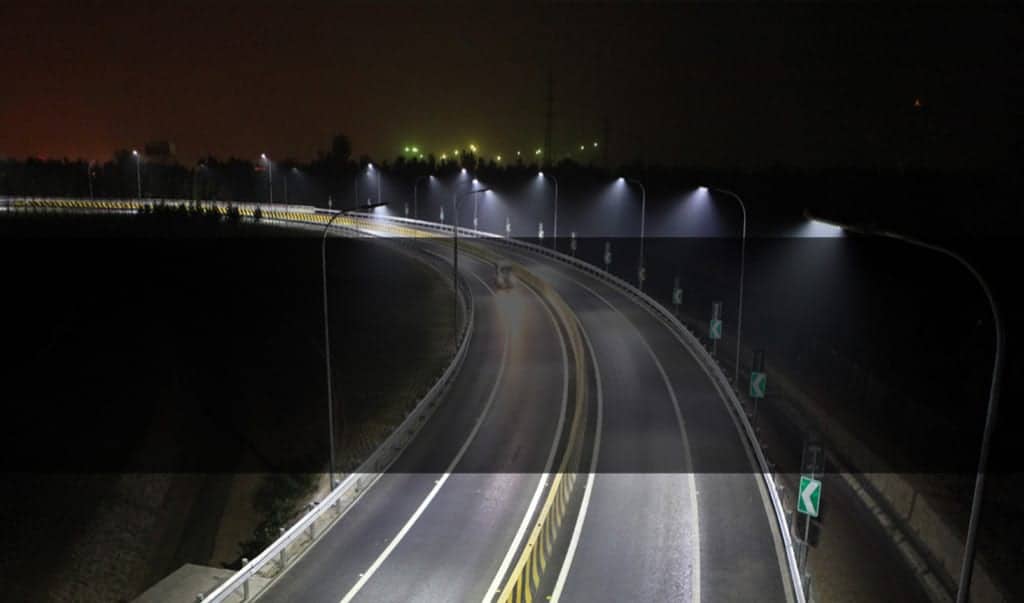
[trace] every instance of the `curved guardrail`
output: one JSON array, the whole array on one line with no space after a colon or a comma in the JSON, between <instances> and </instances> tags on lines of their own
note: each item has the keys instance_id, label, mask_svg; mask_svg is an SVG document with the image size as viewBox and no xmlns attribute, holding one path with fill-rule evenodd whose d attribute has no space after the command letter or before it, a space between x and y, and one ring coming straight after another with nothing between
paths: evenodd
<instances>
[{"instance_id":1,"label":"curved guardrail","mask_svg":"<svg viewBox=\"0 0 1024 603\"><path fill-rule=\"evenodd\" d=\"M458 347L454 358L445 371L404 420L355 471L350 474L307 514L299 519L272 544L203 599L210 602L244 601L264 590L303 551L316 542L389 467L412 440L438 405L440 397L457 374L464 360L473 333L475 312L468 286L460 277L457 295L466 320L460 335ZM341 224L337 228L344 229L347 225Z\"/></svg>"}]
</instances>

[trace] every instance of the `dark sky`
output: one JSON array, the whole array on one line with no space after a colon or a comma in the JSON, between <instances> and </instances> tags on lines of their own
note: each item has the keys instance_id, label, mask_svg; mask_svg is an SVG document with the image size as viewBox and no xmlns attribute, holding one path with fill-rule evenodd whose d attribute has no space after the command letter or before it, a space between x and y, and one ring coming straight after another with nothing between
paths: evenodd
<instances>
[{"instance_id":1,"label":"dark sky","mask_svg":"<svg viewBox=\"0 0 1024 603\"><path fill-rule=\"evenodd\" d=\"M204 154L309 159L338 131L350 135L356 152L391 158L410 143L437 154L474 142L484 155L528 153L543 144L546 82L549 65L554 79L554 151L561 156L583 143L603 142L603 124L609 123L609 158L753 167L773 163L878 165L909 159L939 166L1009 164L1021 125L1022 18L1018 7L883 6L657 4L653 5L353 3L320 1L92 2L4 0L0 7L0 156L109 157L114 149L171 139L185 162Z\"/></svg>"}]
</instances>

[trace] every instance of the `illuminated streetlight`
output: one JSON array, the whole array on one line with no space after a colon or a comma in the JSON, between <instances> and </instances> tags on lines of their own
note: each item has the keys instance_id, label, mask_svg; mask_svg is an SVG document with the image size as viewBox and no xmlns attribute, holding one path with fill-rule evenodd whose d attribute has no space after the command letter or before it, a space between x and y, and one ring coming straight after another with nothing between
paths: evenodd
<instances>
[{"instance_id":1,"label":"illuminated streetlight","mask_svg":"<svg viewBox=\"0 0 1024 603\"><path fill-rule=\"evenodd\" d=\"M267 165L268 171L268 194L269 202L272 206L273 202L273 196L272 173L272 164L269 158L265 153L261 153L261 160Z\"/></svg>"},{"instance_id":2,"label":"illuminated streetlight","mask_svg":"<svg viewBox=\"0 0 1024 603\"><path fill-rule=\"evenodd\" d=\"M552 175L548 175L547 177L551 179L554 183L554 209L553 232L553 249L557 250L558 202L558 180ZM546 176L543 170L538 172L538 177L542 179Z\"/></svg>"},{"instance_id":3,"label":"illuminated streetlight","mask_svg":"<svg viewBox=\"0 0 1024 603\"><path fill-rule=\"evenodd\" d=\"M728 196L735 200L739 205L742 215L741 246L741 254L739 284L738 311L737 326L736 360L734 370L734 385L738 388L738 374L740 361L741 345L741 337L743 313L745 257L745 245L747 226L747 214L744 202L736 193L728 190L717 188L710 189ZM709 193L709 188L702 186L697 189L698 194L705 195Z\"/></svg>"},{"instance_id":4,"label":"illuminated streetlight","mask_svg":"<svg viewBox=\"0 0 1024 603\"><path fill-rule=\"evenodd\" d=\"M413 191L414 193L414 219L418 219L418 186L419 182L425 179L433 179L433 175L425 175L419 177L414 183Z\"/></svg>"},{"instance_id":5,"label":"illuminated streetlight","mask_svg":"<svg viewBox=\"0 0 1024 603\"><path fill-rule=\"evenodd\" d=\"M455 195L453 198L453 288L457 289L458 257L458 215L459 217L458 207L461 200L468 196L479 194L489 191L491 188L483 188L469 191L461 195ZM453 346L457 348L458 340L457 336L458 326L458 306L456 296L453 296Z\"/></svg>"},{"instance_id":6,"label":"illuminated streetlight","mask_svg":"<svg viewBox=\"0 0 1024 603\"><path fill-rule=\"evenodd\" d=\"M137 196L140 203L142 199L141 186L141 156L137 150L133 149L132 154L136 160L137 186Z\"/></svg>"},{"instance_id":7,"label":"illuminated streetlight","mask_svg":"<svg viewBox=\"0 0 1024 603\"><path fill-rule=\"evenodd\" d=\"M966 540L962 559L956 599L957 603L964 603L968 602L974 565L978 524L982 506L988 458L998 409L1002 375L1005 361L1004 356L1005 335L1002 328L1002 318L997 304L987 283L975 267L959 254L943 247L893 232L878 230L870 226L841 224L826 220L816 219L805 210L805 215L808 219L873 236L879 236L899 240L914 246L938 253L954 260L967 270L980 286L988 302L993 319L993 326L995 334L993 366L986 414L977 469Z\"/></svg>"},{"instance_id":8,"label":"illuminated streetlight","mask_svg":"<svg viewBox=\"0 0 1024 603\"><path fill-rule=\"evenodd\" d=\"M641 226L640 247L639 263L637 276L638 288L643 292L643 283L645 279L644 251L645 231L646 189L640 180L632 179L627 179L620 177L619 180L620 183L626 182L634 184L640 187L642 195Z\"/></svg>"}]
</instances>

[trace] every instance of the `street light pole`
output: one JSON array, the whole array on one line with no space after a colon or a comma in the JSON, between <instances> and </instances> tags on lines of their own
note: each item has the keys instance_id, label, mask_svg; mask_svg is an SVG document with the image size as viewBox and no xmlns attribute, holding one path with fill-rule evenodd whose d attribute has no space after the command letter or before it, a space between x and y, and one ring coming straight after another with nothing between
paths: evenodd
<instances>
[{"instance_id":1,"label":"street light pole","mask_svg":"<svg viewBox=\"0 0 1024 603\"><path fill-rule=\"evenodd\" d=\"M857 231L869 235L886 237L941 254L954 260L969 272L982 289L990 308L995 334L993 367L990 384L987 408L973 494L967 534L961 567L956 599L957 603L968 603L976 549L977 533L983 498L986 472L992 437L997 416L1002 375L1005 361L1004 354L1005 334L1002 327L1002 317L994 297L987 283L978 271L963 257L954 251L901 234L876 229L869 226L851 226L813 217L805 210L805 217L832 224L848 230Z\"/></svg>"},{"instance_id":2,"label":"street light pole","mask_svg":"<svg viewBox=\"0 0 1024 603\"><path fill-rule=\"evenodd\" d=\"M141 186L141 156L137 150L133 150L132 153L136 159L137 188L137 197L140 203L142 199Z\"/></svg>"},{"instance_id":3,"label":"street light pole","mask_svg":"<svg viewBox=\"0 0 1024 603\"><path fill-rule=\"evenodd\" d=\"M459 213L458 209L461 200L469 196L483 193L490 190L490 188L482 188L469 191L460 195L457 194L453 196L453 302L453 349L457 349L458 343L458 306L457 302L458 266L458 245Z\"/></svg>"},{"instance_id":4,"label":"street light pole","mask_svg":"<svg viewBox=\"0 0 1024 603\"><path fill-rule=\"evenodd\" d=\"M261 159L266 163L268 170L268 203L273 206L273 192L272 169L272 164L268 156L264 153L261 153Z\"/></svg>"},{"instance_id":5,"label":"street light pole","mask_svg":"<svg viewBox=\"0 0 1024 603\"><path fill-rule=\"evenodd\" d=\"M418 177L414 183L413 191L414 195L414 212L413 210L414 219L418 219L418 186L420 181L430 178L430 174Z\"/></svg>"},{"instance_id":6,"label":"street light pole","mask_svg":"<svg viewBox=\"0 0 1024 603\"><path fill-rule=\"evenodd\" d=\"M640 187L642 195L641 229L640 244L640 253L638 271L638 288L643 292L644 273L645 269L644 262L645 221L646 199L646 189L641 181L634 179L628 179L627 182L633 183Z\"/></svg>"},{"instance_id":7,"label":"street light pole","mask_svg":"<svg viewBox=\"0 0 1024 603\"><path fill-rule=\"evenodd\" d=\"M745 244L747 228L747 213L745 205L740 196L733 192L725 189L715 187L708 190L724 194L734 199L738 203L742 213L741 258L740 265L738 311L737 328L736 359L734 369L734 386L739 388L738 374L740 363L742 322L743 318L744 284L745 260Z\"/></svg>"},{"instance_id":8,"label":"street light pole","mask_svg":"<svg viewBox=\"0 0 1024 603\"><path fill-rule=\"evenodd\" d=\"M326 371L329 443L329 476L331 489L335 488L335 456L333 395L329 324L329 311L326 262L326 241L330 226L339 217L345 212L338 212L330 218L324 228L321 249L324 331L325 363Z\"/></svg>"},{"instance_id":9,"label":"street light pole","mask_svg":"<svg viewBox=\"0 0 1024 603\"><path fill-rule=\"evenodd\" d=\"M559 187L557 178L550 174L546 174L541 170L539 174L542 178L545 177L550 178L554 184L554 208L553 231L553 249L557 251L557 240L558 233L557 229L558 223L558 207Z\"/></svg>"}]
</instances>

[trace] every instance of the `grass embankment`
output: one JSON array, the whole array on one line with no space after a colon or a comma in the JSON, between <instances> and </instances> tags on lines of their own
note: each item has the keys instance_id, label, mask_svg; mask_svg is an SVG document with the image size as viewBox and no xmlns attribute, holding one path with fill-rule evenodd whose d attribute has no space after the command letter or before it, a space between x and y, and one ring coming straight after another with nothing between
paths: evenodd
<instances>
[{"instance_id":1,"label":"grass embankment","mask_svg":"<svg viewBox=\"0 0 1024 603\"><path fill-rule=\"evenodd\" d=\"M5 321L4 443L8 485L22 496L4 502L4 538L19 554L3 559L2 590L16 600L44 599L127 600L184 562L229 566L262 547L296 514L328 462L319 237L178 212L136 216L5 216L0 222L0 251L5 259L7 292L0 304ZM449 362L451 323L451 289L438 273L370 239L331 239L328 256L338 456L343 468L352 468L406 412ZM216 541L232 535L236 545L228 556Z\"/></svg>"}]
</instances>

